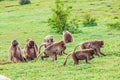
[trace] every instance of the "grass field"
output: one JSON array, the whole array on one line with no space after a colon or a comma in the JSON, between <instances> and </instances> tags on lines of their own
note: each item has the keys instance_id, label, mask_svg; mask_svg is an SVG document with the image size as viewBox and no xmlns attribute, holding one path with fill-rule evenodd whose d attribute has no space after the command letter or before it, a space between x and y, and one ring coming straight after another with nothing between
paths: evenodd
<instances>
[{"instance_id":1,"label":"grass field","mask_svg":"<svg viewBox=\"0 0 120 80\"><path fill-rule=\"evenodd\" d=\"M120 21L120 0L65 0L65 3L73 6L73 8L71 16L76 15L79 19L80 21L79 28L82 32L73 35L75 39L74 43L66 44L67 47L66 52L69 54L74 48L78 43L91 40L104 40L105 44L102 50L107 56L103 57L104 56L98 57L96 55L94 59L89 62L92 64L86 64L85 61L80 61L78 66L74 66L71 57L68 58L68 61L66 66L62 66L63 63L66 57L65 55L61 56L58 56L58 60L53 62L50 58L46 59L43 61L40 59L36 61L30 61L26 63L8 64L4 65L0 65L0 74L7 76L13 80L119 80L120 78L120 70L119 72L120 66L120 31L107 28L106 24L118 21ZM7 62L8 60L8 50L12 40L17 39L20 43L19 47L23 48L27 39L31 38L36 41L37 44L40 45L42 41L43 38L47 35L54 35L56 41L60 40L62 38L62 34L60 34L54 33L50 31L50 28L47 23L46 24L47 20L51 15L51 7L54 7L54 1L56 0L30 0L33 2L29 5L20 6L18 3L18 0L3 0L5 1L0 1L0 62ZM97 24L99 25L92 27L83 27L82 23L83 17L85 14L89 14L96 18L97 18ZM112 34L113 35L108 35L108 34Z\"/></svg>"}]
</instances>

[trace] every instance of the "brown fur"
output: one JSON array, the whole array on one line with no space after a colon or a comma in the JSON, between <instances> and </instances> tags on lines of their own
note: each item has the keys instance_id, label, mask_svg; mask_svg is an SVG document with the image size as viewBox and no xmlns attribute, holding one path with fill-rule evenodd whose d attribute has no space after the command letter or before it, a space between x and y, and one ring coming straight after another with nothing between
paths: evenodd
<instances>
[{"instance_id":1,"label":"brown fur","mask_svg":"<svg viewBox=\"0 0 120 80\"><path fill-rule=\"evenodd\" d=\"M31 40L28 40L24 48L24 54L26 59L29 60L34 60L37 56L37 51L36 46L37 46L34 41L30 39Z\"/></svg>"},{"instance_id":2,"label":"brown fur","mask_svg":"<svg viewBox=\"0 0 120 80\"><path fill-rule=\"evenodd\" d=\"M100 40L96 40L92 41L84 42L76 46L74 50L74 52L79 45L81 48L82 49L92 49L90 48L94 49L95 54L99 56L100 54L104 56L106 55L100 51L102 50L100 50L103 46L104 45L104 41Z\"/></svg>"},{"instance_id":3,"label":"brown fur","mask_svg":"<svg viewBox=\"0 0 120 80\"><path fill-rule=\"evenodd\" d=\"M87 64L89 59L90 60L95 57L93 56L94 54L94 50L92 49L85 49L83 50L78 51L71 53L73 54L69 54L66 58L66 60L65 60L63 65L67 65L66 64L68 57L68 56L72 55L72 60L73 58L74 65L78 64L78 61L81 60L85 60Z\"/></svg>"},{"instance_id":4,"label":"brown fur","mask_svg":"<svg viewBox=\"0 0 120 80\"><path fill-rule=\"evenodd\" d=\"M36 43L35 44L35 40L34 42L35 52L38 52L38 47ZM31 38L27 39L26 43L27 42L29 42L27 41L32 40Z\"/></svg>"},{"instance_id":5,"label":"brown fur","mask_svg":"<svg viewBox=\"0 0 120 80\"><path fill-rule=\"evenodd\" d=\"M67 31L63 31L63 39L64 43L69 43L74 41L73 38L73 37L71 33Z\"/></svg>"},{"instance_id":6,"label":"brown fur","mask_svg":"<svg viewBox=\"0 0 120 80\"><path fill-rule=\"evenodd\" d=\"M42 59L50 57L53 59L54 60L52 61L57 60L57 55L62 52L65 52L63 50L67 49L66 48L66 47L63 41L60 41L56 42L44 49L46 50L43 51L44 55L40 57L42 58ZM38 58L40 56L39 54Z\"/></svg>"},{"instance_id":7,"label":"brown fur","mask_svg":"<svg viewBox=\"0 0 120 80\"><path fill-rule=\"evenodd\" d=\"M44 48L45 47L46 48L50 45L54 43L54 36L50 35L48 36L46 36L43 40L42 44L45 44Z\"/></svg>"},{"instance_id":8,"label":"brown fur","mask_svg":"<svg viewBox=\"0 0 120 80\"><path fill-rule=\"evenodd\" d=\"M39 48L39 52L40 54L40 50L44 45L44 48L46 48L52 44L54 43L54 36L50 35L48 36L47 36L44 38L42 43Z\"/></svg>"},{"instance_id":9,"label":"brown fur","mask_svg":"<svg viewBox=\"0 0 120 80\"><path fill-rule=\"evenodd\" d=\"M12 63L15 63L21 61L21 62L25 62L26 61L24 57L21 55L21 51L18 45L19 44L17 40L13 40L10 47L9 52L9 58Z\"/></svg>"}]
</instances>

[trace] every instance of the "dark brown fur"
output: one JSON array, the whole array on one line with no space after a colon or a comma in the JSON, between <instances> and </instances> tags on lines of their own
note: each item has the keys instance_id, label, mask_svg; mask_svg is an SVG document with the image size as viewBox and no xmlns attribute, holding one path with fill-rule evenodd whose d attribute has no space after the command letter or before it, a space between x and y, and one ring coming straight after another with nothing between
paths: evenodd
<instances>
[{"instance_id":1,"label":"dark brown fur","mask_svg":"<svg viewBox=\"0 0 120 80\"><path fill-rule=\"evenodd\" d=\"M85 60L87 64L89 59L90 60L95 57L93 56L94 54L94 50L92 49L83 49L85 50L76 51L71 54L70 54L67 56L65 61L63 65L66 65L67 60L68 56L72 55L72 60L73 58L74 65L78 64L78 61L81 60Z\"/></svg>"},{"instance_id":2,"label":"dark brown fur","mask_svg":"<svg viewBox=\"0 0 120 80\"><path fill-rule=\"evenodd\" d=\"M35 43L33 40L28 40L24 48L24 54L26 59L29 60L34 60L37 56L36 44Z\"/></svg>"},{"instance_id":3,"label":"dark brown fur","mask_svg":"<svg viewBox=\"0 0 120 80\"><path fill-rule=\"evenodd\" d=\"M92 41L84 42L76 46L74 50L74 52L79 45L81 48L82 49L92 49L90 48L94 49L95 54L99 56L100 54L104 56L106 55L100 51L102 50L100 50L103 46L104 45L104 41L100 40L96 40Z\"/></svg>"},{"instance_id":4,"label":"dark brown fur","mask_svg":"<svg viewBox=\"0 0 120 80\"><path fill-rule=\"evenodd\" d=\"M42 59L50 57L53 59L54 60L52 61L57 60L57 55L62 52L65 52L63 51L67 48L66 47L63 41L59 41L57 42L56 42L44 49L46 50L43 51L44 55L40 57L42 58ZM38 58L40 56L39 54Z\"/></svg>"},{"instance_id":5,"label":"dark brown fur","mask_svg":"<svg viewBox=\"0 0 120 80\"><path fill-rule=\"evenodd\" d=\"M21 55L21 51L18 45L19 44L17 40L13 40L10 47L9 52L9 57L11 62L14 63L21 61L21 62L25 62L26 61L24 57Z\"/></svg>"},{"instance_id":6,"label":"dark brown fur","mask_svg":"<svg viewBox=\"0 0 120 80\"><path fill-rule=\"evenodd\" d=\"M74 41L73 38L73 37L71 33L67 31L63 31L63 39L64 43L69 43Z\"/></svg>"},{"instance_id":7,"label":"dark brown fur","mask_svg":"<svg viewBox=\"0 0 120 80\"><path fill-rule=\"evenodd\" d=\"M38 47L36 43L35 44L35 40L34 42L35 52L38 52ZM29 40L33 40L29 38L29 39L28 38L26 42L30 41Z\"/></svg>"}]
</instances>

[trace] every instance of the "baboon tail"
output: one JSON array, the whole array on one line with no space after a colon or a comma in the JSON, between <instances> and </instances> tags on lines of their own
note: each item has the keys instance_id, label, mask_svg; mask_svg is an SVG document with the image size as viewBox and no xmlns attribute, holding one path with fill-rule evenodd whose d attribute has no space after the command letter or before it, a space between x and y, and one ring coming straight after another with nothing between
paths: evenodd
<instances>
[{"instance_id":1,"label":"baboon tail","mask_svg":"<svg viewBox=\"0 0 120 80\"><path fill-rule=\"evenodd\" d=\"M65 66L67 62L68 57L72 54L68 54L65 60L63 65Z\"/></svg>"},{"instance_id":2,"label":"baboon tail","mask_svg":"<svg viewBox=\"0 0 120 80\"><path fill-rule=\"evenodd\" d=\"M37 58L35 59L38 60L40 56L45 52L43 51L42 53L38 54Z\"/></svg>"},{"instance_id":3,"label":"baboon tail","mask_svg":"<svg viewBox=\"0 0 120 80\"><path fill-rule=\"evenodd\" d=\"M45 44L41 44L43 45L40 45L38 53L40 54L40 51L43 46L45 46Z\"/></svg>"},{"instance_id":4,"label":"baboon tail","mask_svg":"<svg viewBox=\"0 0 120 80\"><path fill-rule=\"evenodd\" d=\"M0 62L0 65L11 64L13 62Z\"/></svg>"},{"instance_id":5,"label":"baboon tail","mask_svg":"<svg viewBox=\"0 0 120 80\"><path fill-rule=\"evenodd\" d=\"M75 47L73 52L75 52L78 46L79 48L80 44L79 44L76 46Z\"/></svg>"}]
</instances>

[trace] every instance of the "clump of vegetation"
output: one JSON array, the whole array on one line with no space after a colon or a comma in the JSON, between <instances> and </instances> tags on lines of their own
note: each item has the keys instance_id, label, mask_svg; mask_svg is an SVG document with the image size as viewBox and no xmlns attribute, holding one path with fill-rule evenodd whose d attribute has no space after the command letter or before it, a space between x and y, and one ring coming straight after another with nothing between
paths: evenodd
<instances>
[{"instance_id":1,"label":"clump of vegetation","mask_svg":"<svg viewBox=\"0 0 120 80\"><path fill-rule=\"evenodd\" d=\"M20 0L19 4L20 2L20 5L28 4L32 2L29 0Z\"/></svg>"},{"instance_id":2,"label":"clump of vegetation","mask_svg":"<svg viewBox=\"0 0 120 80\"><path fill-rule=\"evenodd\" d=\"M83 20L83 24L85 27L88 26L97 26L97 23L95 18L91 17L92 16L88 14L86 15L85 15Z\"/></svg>"},{"instance_id":3,"label":"clump of vegetation","mask_svg":"<svg viewBox=\"0 0 120 80\"><path fill-rule=\"evenodd\" d=\"M114 22L116 23L111 23L107 24L107 28L108 27L112 29L115 29L120 30L120 22Z\"/></svg>"},{"instance_id":4,"label":"clump of vegetation","mask_svg":"<svg viewBox=\"0 0 120 80\"><path fill-rule=\"evenodd\" d=\"M116 16L112 19L120 19L118 18L120 17Z\"/></svg>"},{"instance_id":5,"label":"clump of vegetation","mask_svg":"<svg viewBox=\"0 0 120 80\"><path fill-rule=\"evenodd\" d=\"M78 26L79 28L78 24L79 22L75 17L71 19L70 18L70 13L72 9L72 7L70 6L65 6L64 2L59 0L56 0L55 4L55 8L53 9L52 10L52 17L48 19L48 23L51 28L55 30L55 32L60 33L65 30L67 30L73 33L76 33L74 32L78 31Z\"/></svg>"}]
</instances>

